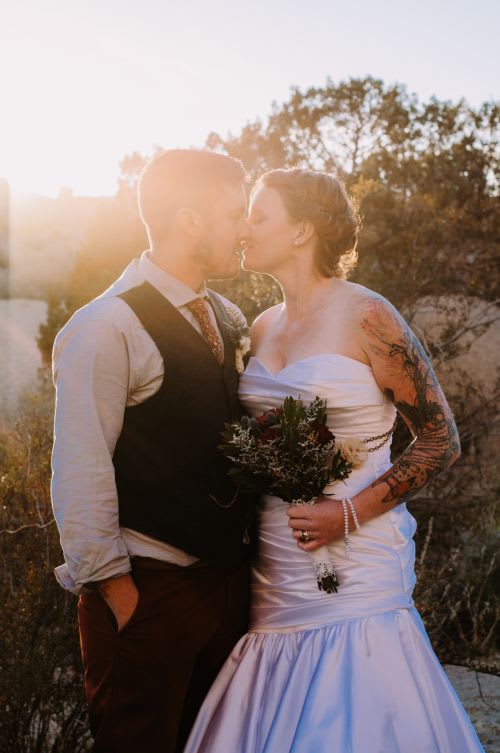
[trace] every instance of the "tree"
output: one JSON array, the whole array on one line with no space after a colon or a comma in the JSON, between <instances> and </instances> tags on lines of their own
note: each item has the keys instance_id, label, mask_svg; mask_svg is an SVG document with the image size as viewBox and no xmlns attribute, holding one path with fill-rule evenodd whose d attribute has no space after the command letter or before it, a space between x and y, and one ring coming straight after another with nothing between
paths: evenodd
<instances>
[{"instance_id":1,"label":"tree","mask_svg":"<svg viewBox=\"0 0 500 753\"><path fill-rule=\"evenodd\" d=\"M292 88L289 100L279 106L275 103L266 124L259 121L245 126L239 137L210 135L206 145L242 159L253 176L272 168L297 166L334 172L342 178L360 203L364 224L359 246L360 263L352 278L381 292L399 306L426 294L438 295L447 291L470 292L490 300L499 297L498 263L500 244L497 229L500 221L499 178L500 106L496 103L486 103L476 111L462 101L455 104L434 99L422 104L400 84L387 86L380 80L367 77L334 84L329 78L324 86L306 89Z\"/></svg>"}]
</instances>

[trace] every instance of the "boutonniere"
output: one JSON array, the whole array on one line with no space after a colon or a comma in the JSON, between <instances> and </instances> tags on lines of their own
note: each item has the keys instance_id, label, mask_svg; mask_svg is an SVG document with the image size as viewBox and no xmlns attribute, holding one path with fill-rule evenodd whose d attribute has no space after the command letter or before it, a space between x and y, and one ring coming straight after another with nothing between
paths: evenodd
<instances>
[{"instance_id":1,"label":"boutonniere","mask_svg":"<svg viewBox=\"0 0 500 753\"><path fill-rule=\"evenodd\" d=\"M249 352L251 347L251 340L249 334L249 328L242 316L235 310L227 308L228 326L228 332L229 338L235 349L235 369L240 376L243 372L245 367L244 358Z\"/></svg>"},{"instance_id":2,"label":"boutonniere","mask_svg":"<svg viewBox=\"0 0 500 753\"><path fill-rule=\"evenodd\" d=\"M250 352L251 345L251 341L249 335L243 335L239 340L237 346L235 350L235 365L237 373L240 375L243 373L245 367L244 360L245 355Z\"/></svg>"}]
</instances>

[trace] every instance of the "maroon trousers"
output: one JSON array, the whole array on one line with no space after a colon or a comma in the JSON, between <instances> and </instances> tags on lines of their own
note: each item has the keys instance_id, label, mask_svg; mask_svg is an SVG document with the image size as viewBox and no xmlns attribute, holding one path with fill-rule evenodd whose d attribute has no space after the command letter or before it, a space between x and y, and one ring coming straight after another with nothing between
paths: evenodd
<instances>
[{"instance_id":1,"label":"maroon trousers","mask_svg":"<svg viewBox=\"0 0 500 753\"><path fill-rule=\"evenodd\" d=\"M98 593L80 596L78 606L80 636L91 731L94 737L93 753L181 753L198 710L212 682L236 642L247 629L248 613L248 564L232 570L200 563L185 568L147 558L135 557L132 561L132 576L139 590L139 603L128 623L119 632L113 613Z\"/></svg>"}]
</instances>

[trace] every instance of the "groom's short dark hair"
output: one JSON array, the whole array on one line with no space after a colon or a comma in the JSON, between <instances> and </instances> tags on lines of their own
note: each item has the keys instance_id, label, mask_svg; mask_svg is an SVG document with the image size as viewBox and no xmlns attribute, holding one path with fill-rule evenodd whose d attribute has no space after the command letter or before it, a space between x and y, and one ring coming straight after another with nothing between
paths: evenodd
<instances>
[{"instance_id":1,"label":"groom's short dark hair","mask_svg":"<svg viewBox=\"0 0 500 753\"><path fill-rule=\"evenodd\" d=\"M157 240L168 233L172 218L176 211L184 207L195 208L202 212L208 210L226 186L247 183L248 177L241 161L226 155L206 150L188 149L176 149L162 152L149 161L141 175L138 188L138 198L140 214L149 234Z\"/></svg>"}]
</instances>

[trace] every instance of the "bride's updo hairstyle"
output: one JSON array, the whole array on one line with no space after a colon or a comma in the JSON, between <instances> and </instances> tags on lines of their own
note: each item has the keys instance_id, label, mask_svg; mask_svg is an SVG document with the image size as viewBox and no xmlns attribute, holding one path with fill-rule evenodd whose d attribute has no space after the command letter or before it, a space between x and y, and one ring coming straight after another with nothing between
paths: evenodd
<instances>
[{"instance_id":1,"label":"bride's updo hairstyle","mask_svg":"<svg viewBox=\"0 0 500 753\"><path fill-rule=\"evenodd\" d=\"M314 226L318 239L315 256L316 267L323 277L336 277L346 279L357 263L357 252L356 248L361 225L361 220L355 200L349 197L343 184L334 177L326 173L294 168L272 170L262 175L255 186L254 190L261 186L272 188L278 191L290 216L296 221L310 221Z\"/></svg>"}]
</instances>

